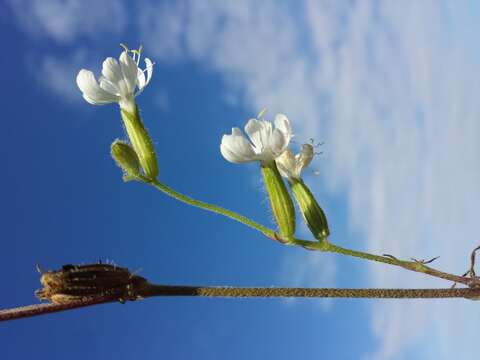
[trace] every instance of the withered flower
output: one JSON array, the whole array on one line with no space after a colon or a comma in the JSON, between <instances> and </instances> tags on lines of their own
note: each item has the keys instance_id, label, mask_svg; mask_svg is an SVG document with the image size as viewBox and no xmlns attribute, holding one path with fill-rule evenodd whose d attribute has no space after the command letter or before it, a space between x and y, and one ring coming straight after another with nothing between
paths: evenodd
<instances>
[{"instance_id":1,"label":"withered flower","mask_svg":"<svg viewBox=\"0 0 480 360\"><path fill-rule=\"evenodd\" d=\"M64 265L60 270L43 272L39 270L41 274L40 281L43 286L43 288L36 291L35 295L41 300L48 301L59 304L63 304L78 301L84 301L99 298L114 300L118 300L122 302L129 300L135 300L140 298L139 291L147 282L145 278L133 274L127 269L111 264L97 263L99 264L75 265Z\"/></svg>"}]
</instances>

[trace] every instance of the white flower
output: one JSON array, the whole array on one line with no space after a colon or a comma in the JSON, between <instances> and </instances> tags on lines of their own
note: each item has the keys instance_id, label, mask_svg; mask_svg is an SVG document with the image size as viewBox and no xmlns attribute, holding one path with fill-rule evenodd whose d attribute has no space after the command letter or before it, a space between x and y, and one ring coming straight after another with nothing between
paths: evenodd
<instances>
[{"instance_id":1,"label":"white flower","mask_svg":"<svg viewBox=\"0 0 480 360\"><path fill-rule=\"evenodd\" d=\"M277 157L284 152L288 145L292 136L291 128L288 118L282 114L277 114L275 118L275 127L273 130L271 122L263 120L250 119L245 126L245 131L249 137L250 141L246 138L239 128L232 128L232 135L223 135L221 143L220 150L225 159L233 163L243 163L255 161L259 161L265 163L272 161Z\"/></svg>"},{"instance_id":2,"label":"white flower","mask_svg":"<svg viewBox=\"0 0 480 360\"><path fill-rule=\"evenodd\" d=\"M84 69L80 70L76 78L77 84L83 94L84 99L91 104L99 105L118 102L121 108L129 112L135 112L135 106L134 98L143 91L144 87L148 84L152 76L153 70L153 64L150 59L145 58L146 68L143 70L139 68L140 56L141 49L130 51L126 48L119 57L119 62L115 59L111 57L106 58L103 63L102 70L102 74L97 82L94 75L91 71ZM133 59L128 53L133 53Z\"/></svg>"},{"instance_id":3,"label":"white flower","mask_svg":"<svg viewBox=\"0 0 480 360\"><path fill-rule=\"evenodd\" d=\"M293 152L289 148L280 156L276 159L276 163L279 171L282 176L289 179L300 179L301 173L303 169L309 165L312 160L314 155L313 146L310 144L303 144L300 153L294 156Z\"/></svg>"}]
</instances>

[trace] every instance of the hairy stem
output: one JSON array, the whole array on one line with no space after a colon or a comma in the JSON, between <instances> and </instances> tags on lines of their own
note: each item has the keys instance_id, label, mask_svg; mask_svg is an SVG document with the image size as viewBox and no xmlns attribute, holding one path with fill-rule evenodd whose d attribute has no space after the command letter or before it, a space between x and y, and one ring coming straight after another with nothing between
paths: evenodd
<instances>
[{"instance_id":1,"label":"hairy stem","mask_svg":"<svg viewBox=\"0 0 480 360\"><path fill-rule=\"evenodd\" d=\"M390 255L377 255L350 249L338 246L326 240L321 242L296 239L293 240L283 239L274 231L244 216L216 205L193 199L172 189L166 185L161 183L157 180L152 181L140 176L140 180L152 186L166 194L182 202L231 218L259 231L269 238L288 245L299 246L309 250L335 253L401 267L407 270L421 273L446 280L466 285L470 287L480 287L480 282L476 277L460 276L440 271L426 265L427 262L419 261L408 261L400 260Z\"/></svg>"},{"instance_id":2,"label":"hairy stem","mask_svg":"<svg viewBox=\"0 0 480 360\"><path fill-rule=\"evenodd\" d=\"M349 289L327 288L286 288L242 287L207 287L185 286L174 286L156 285L150 284L142 293L143 297L158 296L189 296L243 298L253 298L257 297L266 298L283 298L287 297L306 298L382 298L399 299L406 298L410 299L419 298L427 299L436 298L470 298L480 295L480 289L458 288L450 289Z\"/></svg>"},{"instance_id":3,"label":"hairy stem","mask_svg":"<svg viewBox=\"0 0 480 360\"><path fill-rule=\"evenodd\" d=\"M143 181L151 185L157 189L168 195L180 201L196 207L222 215L235 220L259 231L269 238L275 239L275 232L268 228L244 216L230 210L228 210L216 205L197 200L178 192L166 185L161 183L157 180L150 181L142 178Z\"/></svg>"},{"instance_id":4,"label":"hairy stem","mask_svg":"<svg viewBox=\"0 0 480 360\"><path fill-rule=\"evenodd\" d=\"M369 298L392 299L424 299L457 298L478 299L480 295L480 289L464 288L436 289L347 289L325 288L273 288L251 287L247 288L239 287L215 287L159 285L147 283L142 288L138 290L137 297L142 298L165 296L190 296L240 298L284 298L288 297L305 298ZM57 312L104 303L118 301L111 297L99 296L93 299L74 301L64 304L40 304L0 310L0 321L10 320Z\"/></svg>"},{"instance_id":5,"label":"hairy stem","mask_svg":"<svg viewBox=\"0 0 480 360\"><path fill-rule=\"evenodd\" d=\"M385 255L381 256L359 251L353 250L338 246L327 241L321 243L296 239L292 245L300 246L309 250L335 253L363 259L387 264L401 267L408 270L421 273L457 283L460 283L472 287L477 287L480 285L477 279L469 277L454 275L433 268L426 265L426 262L422 261L408 261L400 260L390 255Z\"/></svg>"}]
</instances>

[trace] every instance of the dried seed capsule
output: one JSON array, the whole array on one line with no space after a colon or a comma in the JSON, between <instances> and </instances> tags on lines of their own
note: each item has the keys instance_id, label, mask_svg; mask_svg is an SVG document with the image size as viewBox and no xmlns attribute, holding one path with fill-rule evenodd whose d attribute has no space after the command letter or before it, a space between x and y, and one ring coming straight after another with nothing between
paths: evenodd
<instances>
[{"instance_id":1,"label":"dried seed capsule","mask_svg":"<svg viewBox=\"0 0 480 360\"><path fill-rule=\"evenodd\" d=\"M139 299L138 290L147 283L145 278L130 273L128 269L109 264L103 264L76 265L64 265L59 271L50 271L42 273L40 281L44 288L36 291L36 296L41 300L46 300L55 303L65 303L100 297L110 298L122 301Z\"/></svg>"}]
</instances>

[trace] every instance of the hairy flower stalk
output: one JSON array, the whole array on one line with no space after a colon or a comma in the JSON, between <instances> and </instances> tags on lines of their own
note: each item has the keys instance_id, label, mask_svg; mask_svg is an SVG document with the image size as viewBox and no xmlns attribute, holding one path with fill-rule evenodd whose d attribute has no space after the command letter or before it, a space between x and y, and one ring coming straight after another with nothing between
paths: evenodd
<instances>
[{"instance_id":1,"label":"hairy flower stalk","mask_svg":"<svg viewBox=\"0 0 480 360\"><path fill-rule=\"evenodd\" d=\"M220 150L225 159L233 163L245 163L258 161L260 164L265 185L269 198L273 214L280 231L281 239L289 242L293 237L295 230L295 212L293 203L275 163L275 159L283 153L287 147L292 136L292 132L288 118L282 114L278 114L275 118L275 128L272 127L272 123L263 119L250 119L245 126L245 131L249 138L248 140L239 128L233 128L231 135L224 135L221 142Z\"/></svg>"},{"instance_id":2,"label":"hairy flower stalk","mask_svg":"<svg viewBox=\"0 0 480 360\"><path fill-rule=\"evenodd\" d=\"M322 242L326 240L329 234L330 234L327 219L324 212L309 189L305 184L301 178L301 173L305 167L309 165L314 155L312 144L303 144L300 153L294 156L292 151L288 149L279 157L275 160L282 176L286 177L290 186L293 195L297 203L303 218L315 238Z\"/></svg>"},{"instance_id":3,"label":"hairy flower stalk","mask_svg":"<svg viewBox=\"0 0 480 360\"><path fill-rule=\"evenodd\" d=\"M146 178L153 181L158 175L158 165L153 143L141 120L135 99L143 90L150 81L153 73L153 64L150 59L145 58L145 70L139 68L141 50L130 50L122 45L124 49L120 56L118 61L110 56L103 61L102 74L97 82L93 73L85 69L80 70L77 76L77 84L82 93L85 100L91 104L98 105L113 103L119 104L124 125L133 148L137 155Z\"/></svg>"}]
</instances>

